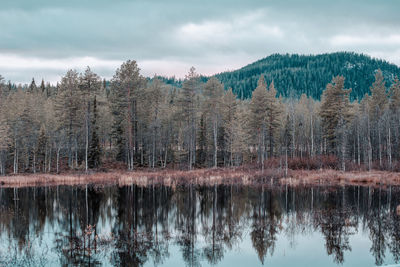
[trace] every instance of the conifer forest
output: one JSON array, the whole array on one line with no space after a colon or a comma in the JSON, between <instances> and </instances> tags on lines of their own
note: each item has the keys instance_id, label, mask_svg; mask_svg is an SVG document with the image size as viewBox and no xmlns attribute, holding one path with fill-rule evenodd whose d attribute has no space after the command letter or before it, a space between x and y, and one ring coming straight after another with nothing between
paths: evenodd
<instances>
[{"instance_id":1,"label":"conifer forest","mask_svg":"<svg viewBox=\"0 0 400 267\"><path fill-rule=\"evenodd\" d=\"M0 171L1 175L21 173L57 173L70 170L100 170L116 168L131 170L147 168L152 169L178 169L182 170L249 165L265 168L297 169L378 170L400 171L400 82L397 76L398 68L393 65L366 57L375 64L368 65L368 75L354 76L356 72L349 72L350 63L346 64L347 74L353 73L350 77L330 72L315 76L321 77L330 76L323 86L314 87L323 80L316 81L310 76L306 75L301 79L303 87L296 91L295 85L300 83L298 76L291 75L292 67L274 71L277 77L268 72L258 74L254 70L251 75L242 70L208 77L202 76L192 67L183 80L156 76L149 78L144 77L136 61L128 60L117 69L112 79L107 80L94 73L89 67L82 73L69 69L57 84L53 84L32 80L31 84L17 85L0 77ZM251 78L253 82L247 82L245 87L237 85L238 78L244 75ZM289 65L297 64L299 56L285 56L293 59ZM356 54L345 53L341 56L364 57ZM317 58L309 56L301 60L305 61ZM253 63L243 69L255 68ZM282 59L275 64L284 64ZM378 64L381 68L372 68Z\"/></svg>"}]
</instances>

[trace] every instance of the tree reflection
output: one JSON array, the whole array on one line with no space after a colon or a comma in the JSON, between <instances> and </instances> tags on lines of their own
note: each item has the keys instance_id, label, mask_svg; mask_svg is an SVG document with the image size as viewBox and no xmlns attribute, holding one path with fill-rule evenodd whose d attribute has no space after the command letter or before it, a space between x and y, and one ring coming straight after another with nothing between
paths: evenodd
<instances>
[{"instance_id":1,"label":"tree reflection","mask_svg":"<svg viewBox=\"0 0 400 267\"><path fill-rule=\"evenodd\" d=\"M346 253L352 250L350 236L361 230L370 235L371 251L377 265L383 264L387 253L391 253L396 263L400 261L400 218L396 213L396 206L400 191L394 187L389 190L358 187L318 188L313 189L307 188L268 187L254 188L233 185L204 187L192 185L173 188L156 185L141 187L133 185L122 187L53 187L14 189L0 189L0 265L72 265L92 265L109 264L117 266L141 266L150 262L155 265L163 265L170 257L181 257L187 266L200 266L204 263L218 265L233 249L241 247L242 240L249 232L250 241L262 265L266 262L268 257L276 257L277 241L285 234L293 249L294 239L300 235L318 232L323 236L327 255L332 256L335 263L342 264L346 261ZM171 255L170 246L178 247L181 255Z\"/></svg>"},{"instance_id":2,"label":"tree reflection","mask_svg":"<svg viewBox=\"0 0 400 267\"><path fill-rule=\"evenodd\" d=\"M266 193L263 188L259 198L259 201L254 208L253 213L253 222L252 227L251 238L253 246L256 250L260 260L263 265L265 258L269 250L270 255L273 256L275 245L276 239L277 241L278 226L281 215L279 204L273 197L273 191Z\"/></svg>"}]
</instances>

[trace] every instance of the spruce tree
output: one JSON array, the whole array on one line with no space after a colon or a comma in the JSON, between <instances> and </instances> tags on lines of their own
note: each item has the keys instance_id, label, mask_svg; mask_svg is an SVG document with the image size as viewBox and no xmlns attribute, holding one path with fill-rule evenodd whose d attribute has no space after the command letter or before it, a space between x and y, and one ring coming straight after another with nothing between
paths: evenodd
<instances>
[{"instance_id":1,"label":"spruce tree","mask_svg":"<svg viewBox=\"0 0 400 267\"><path fill-rule=\"evenodd\" d=\"M32 78L31 84L29 86L29 91L31 92L35 92L37 88L34 78Z\"/></svg>"},{"instance_id":2,"label":"spruce tree","mask_svg":"<svg viewBox=\"0 0 400 267\"><path fill-rule=\"evenodd\" d=\"M44 80L43 78L41 82L40 89L41 93L44 94L46 89L44 81ZM47 98L47 93L46 96Z\"/></svg>"}]
</instances>

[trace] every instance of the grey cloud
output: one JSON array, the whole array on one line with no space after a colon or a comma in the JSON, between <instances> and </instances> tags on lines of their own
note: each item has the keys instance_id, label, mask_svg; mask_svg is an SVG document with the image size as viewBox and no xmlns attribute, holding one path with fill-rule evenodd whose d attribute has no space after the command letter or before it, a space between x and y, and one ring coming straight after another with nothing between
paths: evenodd
<instances>
[{"instance_id":1,"label":"grey cloud","mask_svg":"<svg viewBox=\"0 0 400 267\"><path fill-rule=\"evenodd\" d=\"M376 1L371 0L345 1L323 1L319 0L305 1L292 0L280 1L189 1L177 0L169 1L155 0L139 1L117 0L71 0L67 1L53 0L20 1L4 0L0 12L0 56L11 56L48 60L58 60L65 63L65 70L71 67L84 69L83 63L68 65L71 58L88 57L111 62L107 67L102 67L101 74L107 77L112 77L115 63L130 59L136 59L144 64L143 72L147 74L157 73L170 75L173 69L178 76L183 76L187 69L178 70L176 66L184 67L193 65L206 73L235 68L272 53L316 53L348 50L381 56L400 65L397 41L391 43L390 36L400 36L400 22L398 18L400 2L396 0ZM33 75L40 75L50 80L62 74L61 70L55 70L50 67L37 68L29 68L30 65L8 67L1 64L0 73L8 79L23 82L29 81Z\"/></svg>"}]
</instances>

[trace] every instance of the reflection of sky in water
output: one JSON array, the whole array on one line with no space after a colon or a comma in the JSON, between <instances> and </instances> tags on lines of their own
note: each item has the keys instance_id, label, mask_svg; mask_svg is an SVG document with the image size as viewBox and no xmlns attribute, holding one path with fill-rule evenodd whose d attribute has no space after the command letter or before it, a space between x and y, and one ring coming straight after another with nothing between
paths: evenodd
<instances>
[{"instance_id":1,"label":"reflection of sky in water","mask_svg":"<svg viewBox=\"0 0 400 267\"><path fill-rule=\"evenodd\" d=\"M264 266L285 266L289 267L326 266L375 266L373 257L370 252L371 243L368 237L368 233L358 232L350 238L350 243L352 248L352 252L345 252L345 261L342 265L334 264L331 256L327 256L324 240L320 233L302 234L296 234L295 238L297 245L293 248L284 233L278 234L275 250L273 256L268 255L265 260ZM223 260L217 266L231 267L229 266L263 266L260 261L256 252L253 247L248 232L244 237L240 247L236 247L232 250L226 250ZM177 246L173 246L170 251L171 257L165 260L163 266L184 266L180 251ZM385 251L387 256L385 263L394 263L389 251ZM203 260L201 263L202 266L214 266ZM154 263L150 261L144 266L154 266ZM177 255L175 258L171 255Z\"/></svg>"},{"instance_id":2,"label":"reflection of sky in water","mask_svg":"<svg viewBox=\"0 0 400 267\"><path fill-rule=\"evenodd\" d=\"M259 189L244 189L238 193L227 188L218 189L218 194L225 190L223 194L217 197L218 202L214 202L213 197L216 191L211 188L195 191L193 197L195 204L191 205L188 190L171 192L158 201L155 196L161 196L162 191L138 190L136 206L130 193L132 189L108 187L100 193L89 194L86 210L85 189L74 190L74 199L69 207L68 197L69 187L60 187L58 194L54 188L36 190L34 201L32 195L32 189L18 189L19 200L14 202L12 189L0 189L1 216L0 227L0 264L56 266L69 261L64 250L69 248L70 244L66 237L71 234L69 227L74 227L73 235L82 236L80 224L94 219L89 208L93 206L93 197L97 198L97 234L102 237L110 237L111 232L118 239L118 230L134 228L134 219L137 215L137 233L150 233L136 249L144 251L143 266L155 266L154 256L157 252L155 230L161 247L166 244L158 266L183 266L187 263L198 263L202 266L262 266L260 256L255 248L254 239L261 238L254 233L255 222L267 232L272 229L276 232L269 247L264 250L264 266L375 266L376 258L382 255L382 265L396 264L391 247L400 247L400 239L395 245L392 238L399 226L399 219L395 213L396 203L400 198L399 189L383 190L373 190L353 188L340 188L336 191L319 189L308 189L266 189L263 195ZM115 251L117 243L113 242L102 246L98 244L98 251L91 256L105 266L118 265L118 259L121 255ZM233 221L232 228L240 235L237 239L223 237L229 227L229 220ZM342 244L338 247L327 248L327 237L333 239L333 245ZM221 255L214 263L207 259L207 255ZM222 252L212 251L212 239L214 235L214 248L222 247ZM195 242L185 247L183 236ZM163 224L168 230L168 241L163 236ZM48 205L37 206L39 197ZM192 216L194 210L195 225L191 228ZM157 215L160 221L155 225L153 218ZM25 242L18 241L17 236L24 236ZM379 237L383 238L381 243L372 241ZM184 247L188 250L186 256L186 263L184 257ZM338 254L343 253L343 263L339 258ZM214 218L216 231L212 231ZM258 218L253 214L262 214ZM377 231L372 233L371 227Z\"/></svg>"}]
</instances>

